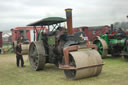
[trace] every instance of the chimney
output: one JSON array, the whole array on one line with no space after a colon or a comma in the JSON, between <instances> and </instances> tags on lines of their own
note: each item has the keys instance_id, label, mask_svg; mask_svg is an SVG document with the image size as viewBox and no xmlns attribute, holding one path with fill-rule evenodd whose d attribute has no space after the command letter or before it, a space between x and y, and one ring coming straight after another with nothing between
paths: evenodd
<instances>
[{"instance_id":1,"label":"chimney","mask_svg":"<svg viewBox=\"0 0 128 85\"><path fill-rule=\"evenodd\" d=\"M114 30L113 24L111 24L111 32L115 31Z\"/></svg>"},{"instance_id":2,"label":"chimney","mask_svg":"<svg viewBox=\"0 0 128 85\"><path fill-rule=\"evenodd\" d=\"M68 8L69 9L65 9L66 13L67 25L67 30L68 34L73 34L72 21L72 9Z\"/></svg>"}]
</instances>

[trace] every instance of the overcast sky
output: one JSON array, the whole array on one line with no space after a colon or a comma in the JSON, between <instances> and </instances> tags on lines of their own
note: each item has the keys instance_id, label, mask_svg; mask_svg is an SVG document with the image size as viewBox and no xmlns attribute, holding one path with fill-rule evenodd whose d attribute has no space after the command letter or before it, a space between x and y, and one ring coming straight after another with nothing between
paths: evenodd
<instances>
[{"instance_id":1,"label":"overcast sky","mask_svg":"<svg viewBox=\"0 0 128 85\"><path fill-rule=\"evenodd\" d=\"M41 19L47 17L56 16L65 17L65 13L64 9L67 8L72 8L73 10L73 27L84 26L93 26L104 25L108 25L115 22L120 21L128 21L128 20L126 17L127 14L128 16L128 0L0 0L0 30L9 30L12 28L19 26L25 26L30 23Z\"/></svg>"}]
</instances>

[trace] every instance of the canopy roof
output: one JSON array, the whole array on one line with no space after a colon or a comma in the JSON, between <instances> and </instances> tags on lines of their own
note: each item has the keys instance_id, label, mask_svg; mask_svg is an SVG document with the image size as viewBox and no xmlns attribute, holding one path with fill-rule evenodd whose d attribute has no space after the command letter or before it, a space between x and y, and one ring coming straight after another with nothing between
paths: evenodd
<instances>
[{"instance_id":1,"label":"canopy roof","mask_svg":"<svg viewBox=\"0 0 128 85\"><path fill-rule=\"evenodd\" d=\"M65 20L67 19L60 17L47 17L49 18L45 18L36 22L28 24L27 26L37 26L50 25L59 23L67 21Z\"/></svg>"}]
</instances>

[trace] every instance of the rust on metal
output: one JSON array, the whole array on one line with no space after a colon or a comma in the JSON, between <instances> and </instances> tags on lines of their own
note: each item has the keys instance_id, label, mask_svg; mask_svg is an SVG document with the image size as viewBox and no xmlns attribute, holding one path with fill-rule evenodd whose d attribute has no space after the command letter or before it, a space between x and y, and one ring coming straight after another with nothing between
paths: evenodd
<instances>
[{"instance_id":1,"label":"rust on metal","mask_svg":"<svg viewBox=\"0 0 128 85\"><path fill-rule=\"evenodd\" d=\"M69 52L71 51L78 50L78 46L76 45L72 45L74 46L69 46L64 48L63 50L65 62L65 65L69 65Z\"/></svg>"},{"instance_id":2,"label":"rust on metal","mask_svg":"<svg viewBox=\"0 0 128 85\"><path fill-rule=\"evenodd\" d=\"M59 65L59 69L68 70L77 70L77 68L73 66L67 65Z\"/></svg>"},{"instance_id":3,"label":"rust on metal","mask_svg":"<svg viewBox=\"0 0 128 85\"><path fill-rule=\"evenodd\" d=\"M77 69L74 67L69 65L69 52L78 50L79 49L84 49L88 48L97 49L97 46L95 44L91 44L89 45L81 45L83 46L77 45L69 46L64 48L63 51L64 55L65 65L59 65L59 68L62 69Z\"/></svg>"},{"instance_id":4,"label":"rust on metal","mask_svg":"<svg viewBox=\"0 0 128 85\"><path fill-rule=\"evenodd\" d=\"M65 9L66 13L67 23L67 30L68 34L73 34L72 21L72 9L68 8L69 9Z\"/></svg>"}]
</instances>

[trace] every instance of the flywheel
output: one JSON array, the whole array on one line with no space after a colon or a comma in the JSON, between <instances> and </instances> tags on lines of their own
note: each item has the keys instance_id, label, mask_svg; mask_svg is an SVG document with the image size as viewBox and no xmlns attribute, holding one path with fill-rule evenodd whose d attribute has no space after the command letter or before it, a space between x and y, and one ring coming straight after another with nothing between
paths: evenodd
<instances>
[{"instance_id":1,"label":"flywheel","mask_svg":"<svg viewBox=\"0 0 128 85\"><path fill-rule=\"evenodd\" d=\"M101 37L96 37L99 38L92 43L96 44L98 49L97 49L100 54L102 57L103 58L107 56L108 52L108 47L106 42L104 42L106 41L100 38Z\"/></svg>"}]
</instances>

